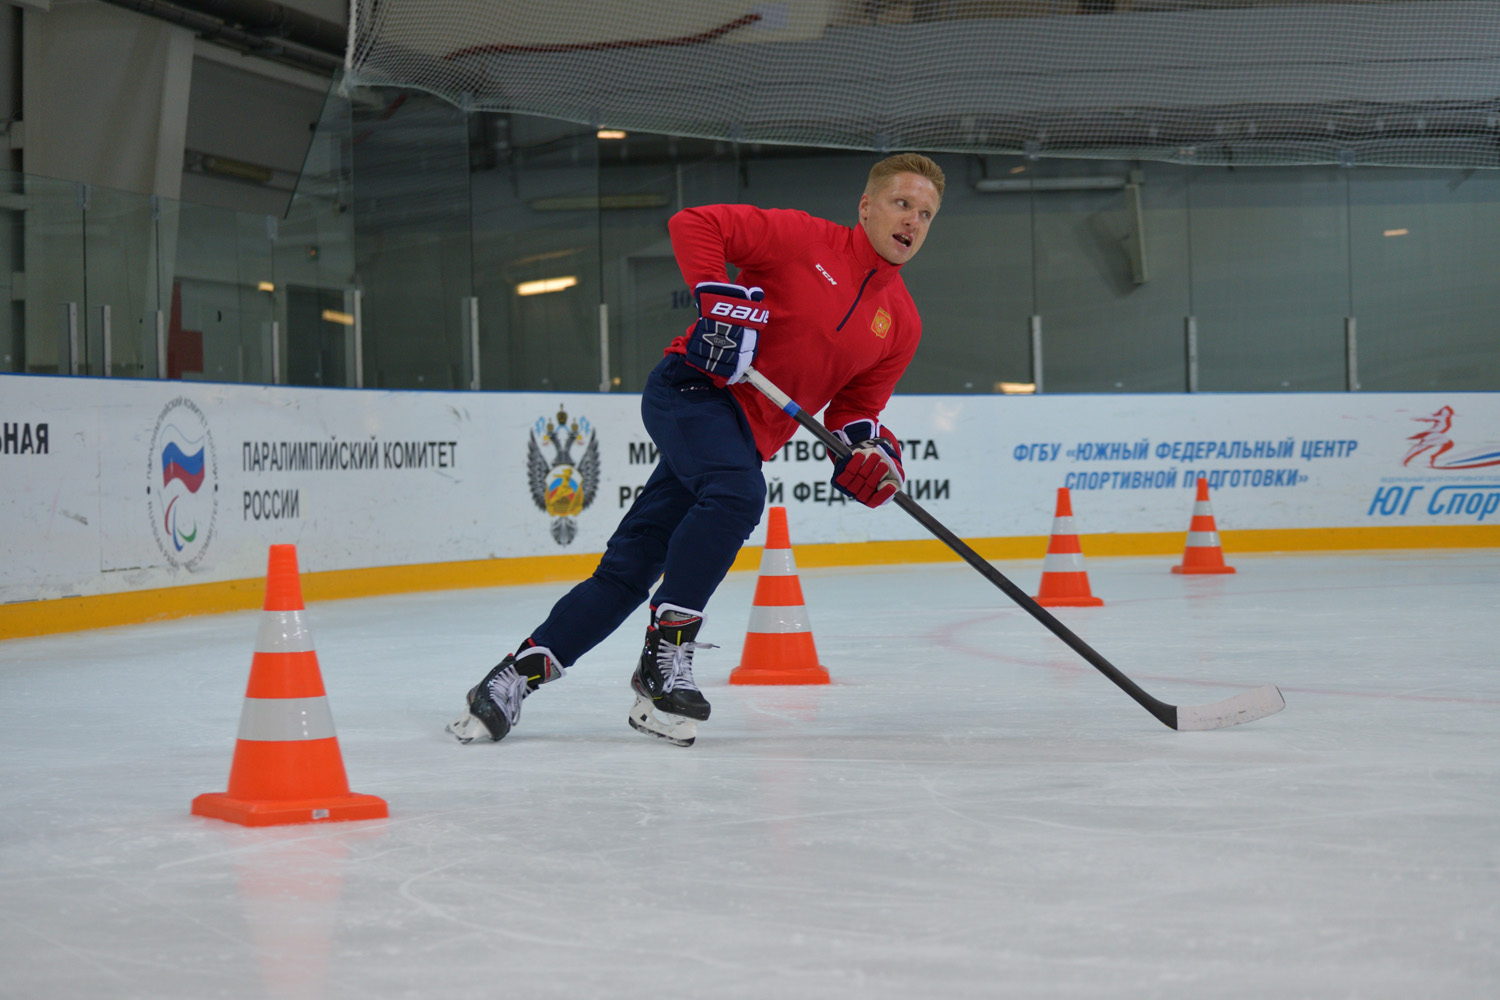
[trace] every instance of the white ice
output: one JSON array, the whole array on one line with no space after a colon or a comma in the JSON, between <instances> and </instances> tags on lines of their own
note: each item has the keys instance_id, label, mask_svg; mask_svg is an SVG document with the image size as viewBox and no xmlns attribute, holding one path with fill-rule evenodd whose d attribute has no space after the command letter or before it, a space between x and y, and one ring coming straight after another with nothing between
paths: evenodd
<instances>
[{"instance_id":1,"label":"white ice","mask_svg":"<svg viewBox=\"0 0 1500 1000\"><path fill-rule=\"evenodd\" d=\"M469 687L546 613L561 584L318 603L307 612L353 790L387 798L389 820L253 829L188 815L195 794L224 790L258 621L258 611L0 643L0 995L6 998L555 997L1491 998L1500 993L1500 551L1231 557L1237 576L1186 578L1168 573L1172 559L1090 559L1090 581L1107 606L1058 615L1149 692L1178 705L1213 701L1266 682L1281 685L1287 710L1244 727L1199 734L1168 730L963 564L801 572L817 648L835 681L826 688L745 688L726 683L738 660L756 576L732 574L713 601L697 672L714 711L690 750L651 741L627 728L628 679L645 619L639 615L526 707L518 728L504 743L460 746L442 731ZM1040 562L997 564L1034 593Z\"/></svg>"}]
</instances>

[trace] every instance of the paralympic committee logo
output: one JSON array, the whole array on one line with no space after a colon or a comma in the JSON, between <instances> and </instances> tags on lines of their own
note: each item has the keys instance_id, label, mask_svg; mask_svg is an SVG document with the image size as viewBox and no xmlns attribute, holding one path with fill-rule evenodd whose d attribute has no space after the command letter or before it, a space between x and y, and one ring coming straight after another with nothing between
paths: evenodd
<instances>
[{"instance_id":1,"label":"paralympic committee logo","mask_svg":"<svg viewBox=\"0 0 1500 1000\"><path fill-rule=\"evenodd\" d=\"M202 410L190 399L181 396L169 402L157 418L148 453L148 508L157 544L171 566L193 570L201 561L212 538L217 509L217 464L211 433Z\"/></svg>"},{"instance_id":2,"label":"paralympic committee logo","mask_svg":"<svg viewBox=\"0 0 1500 1000\"><path fill-rule=\"evenodd\" d=\"M554 421L539 416L530 433L528 443L528 478L532 497L537 506L551 516L551 535L559 545L569 545L577 533L576 516L593 502L597 494L599 481L599 453L597 437L588 419L579 418L570 421L566 411L560 408ZM575 447L582 447L581 459L573 457ZM554 453L549 461L543 450L546 445Z\"/></svg>"}]
</instances>

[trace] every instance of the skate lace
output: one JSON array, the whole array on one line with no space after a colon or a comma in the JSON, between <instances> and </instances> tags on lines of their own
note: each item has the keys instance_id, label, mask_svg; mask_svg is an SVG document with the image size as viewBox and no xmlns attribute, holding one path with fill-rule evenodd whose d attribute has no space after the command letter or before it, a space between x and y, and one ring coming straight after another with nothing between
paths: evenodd
<instances>
[{"instance_id":1,"label":"skate lace","mask_svg":"<svg viewBox=\"0 0 1500 1000\"><path fill-rule=\"evenodd\" d=\"M514 725L518 719L523 700L530 692L526 681L512 666L498 674L490 681L489 688L490 698L505 716L508 722Z\"/></svg>"},{"instance_id":2,"label":"skate lace","mask_svg":"<svg viewBox=\"0 0 1500 1000\"><path fill-rule=\"evenodd\" d=\"M692 641L679 644L673 644L663 638L659 643L657 654L657 665L662 678L662 692L666 693L679 689L698 691L692 672L692 655L695 650L719 648L716 644Z\"/></svg>"}]
</instances>

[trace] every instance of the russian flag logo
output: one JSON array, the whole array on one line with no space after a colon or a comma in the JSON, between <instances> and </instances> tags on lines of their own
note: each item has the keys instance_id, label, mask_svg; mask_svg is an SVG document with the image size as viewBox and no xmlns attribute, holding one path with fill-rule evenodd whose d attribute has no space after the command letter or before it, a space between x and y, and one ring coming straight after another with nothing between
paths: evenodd
<instances>
[{"instance_id":1,"label":"russian flag logo","mask_svg":"<svg viewBox=\"0 0 1500 1000\"><path fill-rule=\"evenodd\" d=\"M162 484L164 488L174 480L180 480L191 493L197 493L205 478L204 448L200 445L197 451L188 454L175 442L169 442L163 450L161 456L163 477Z\"/></svg>"},{"instance_id":2,"label":"russian flag logo","mask_svg":"<svg viewBox=\"0 0 1500 1000\"><path fill-rule=\"evenodd\" d=\"M146 480L147 504L156 543L170 567L192 569L202 561L212 538L217 513L218 465L213 437L203 410L192 400L183 395L167 403L157 418L142 468Z\"/></svg>"}]
</instances>

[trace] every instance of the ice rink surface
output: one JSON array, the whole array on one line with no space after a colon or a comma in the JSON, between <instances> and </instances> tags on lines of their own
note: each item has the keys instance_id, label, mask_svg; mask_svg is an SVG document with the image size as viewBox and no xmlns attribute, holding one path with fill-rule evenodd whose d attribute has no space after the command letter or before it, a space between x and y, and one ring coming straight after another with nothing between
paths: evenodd
<instances>
[{"instance_id":1,"label":"ice rink surface","mask_svg":"<svg viewBox=\"0 0 1500 1000\"><path fill-rule=\"evenodd\" d=\"M1268 681L1282 686L1288 709L1244 728L1180 734L1161 725L964 564L801 571L814 638L835 682L826 688L732 688L756 575L732 574L713 601L696 672L714 710L695 747L681 750L635 734L625 721L644 612L526 705L519 727L504 743L460 746L442 731L466 691L546 613L561 584L312 604L310 623L353 790L387 798L389 820L253 829L188 815L195 794L225 789L259 615L257 611L0 644L0 998L560 997L1489 998L1500 992L1500 555L1492 551L1235 557L1237 576L1185 578L1168 573L1172 558L1090 560L1088 570L1105 608L1058 611L1060 618L1153 694L1177 705L1211 702ZM997 565L1034 594L1040 562Z\"/></svg>"}]
</instances>

